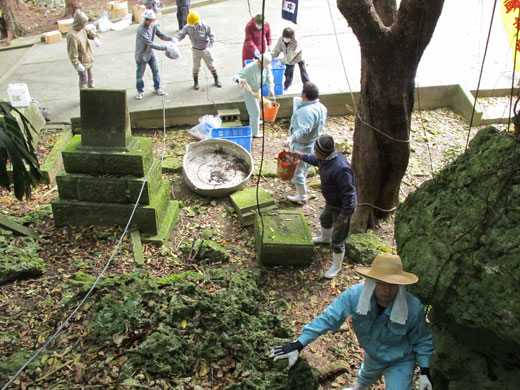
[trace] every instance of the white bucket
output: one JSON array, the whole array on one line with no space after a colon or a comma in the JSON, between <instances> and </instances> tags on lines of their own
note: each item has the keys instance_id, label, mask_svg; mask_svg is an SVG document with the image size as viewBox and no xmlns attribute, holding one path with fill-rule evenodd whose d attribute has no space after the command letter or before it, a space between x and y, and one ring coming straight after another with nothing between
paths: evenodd
<instances>
[{"instance_id":1,"label":"white bucket","mask_svg":"<svg viewBox=\"0 0 520 390\"><path fill-rule=\"evenodd\" d=\"M7 90L11 105L14 107L20 107L29 106L32 100L30 96L27 84L23 83L10 83Z\"/></svg>"}]
</instances>

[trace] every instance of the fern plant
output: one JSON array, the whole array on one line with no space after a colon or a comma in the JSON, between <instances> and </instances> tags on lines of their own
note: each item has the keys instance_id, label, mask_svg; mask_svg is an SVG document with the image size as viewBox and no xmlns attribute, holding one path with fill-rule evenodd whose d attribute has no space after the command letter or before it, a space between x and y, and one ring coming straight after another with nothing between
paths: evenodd
<instances>
[{"instance_id":1,"label":"fern plant","mask_svg":"<svg viewBox=\"0 0 520 390\"><path fill-rule=\"evenodd\" d=\"M0 101L0 186L10 190L13 183L16 198L22 200L24 196L30 199L31 189L35 184L35 180L40 180L42 175L34 148L32 144L34 128L27 118L17 109L8 102ZM7 169L10 162L12 169L12 179L10 176ZM13 112L19 115L18 121Z\"/></svg>"}]
</instances>

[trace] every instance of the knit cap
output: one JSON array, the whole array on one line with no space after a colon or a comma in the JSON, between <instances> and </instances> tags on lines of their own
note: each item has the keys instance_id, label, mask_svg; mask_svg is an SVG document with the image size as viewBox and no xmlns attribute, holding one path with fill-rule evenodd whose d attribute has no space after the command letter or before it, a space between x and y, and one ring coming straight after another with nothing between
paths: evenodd
<instances>
[{"instance_id":1,"label":"knit cap","mask_svg":"<svg viewBox=\"0 0 520 390\"><path fill-rule=\"evenodd\" d=\"M316 141L314 146L316 151L320 154L324 156L329 156L335 149L334 141L332 137L330 136L320 136Z\"/></svg>"}]
</instances>

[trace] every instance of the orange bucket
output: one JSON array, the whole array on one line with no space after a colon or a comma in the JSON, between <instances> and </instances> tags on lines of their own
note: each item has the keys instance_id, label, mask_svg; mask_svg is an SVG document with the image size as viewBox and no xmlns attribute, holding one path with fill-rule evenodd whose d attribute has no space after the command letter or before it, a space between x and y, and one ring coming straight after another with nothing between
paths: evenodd
<instances>
[{"instance_id":1,"label":"orange bucket","mask_svg":"<svg viewBox=\"0 0 520 390\"><path fill-rule=\"evenodd\" d=\"M285 180L289 180L293 178L296 168L299 162L299 159L294 157L292 153L287 151L283 151L278 154L277 175L280 179Z\"/></svg>"},{"instance_id":2,"label":"orange bucket","mask_svg":"<svg viewBox=\"0 0 520 390\"><path fill-rule=\"evenodd\" d=\"M266 122L275 122L276 118L280 105L279 103L268 101L270 102L264 102L263 107L263 120Z\"/></svg>"}]
</instances>

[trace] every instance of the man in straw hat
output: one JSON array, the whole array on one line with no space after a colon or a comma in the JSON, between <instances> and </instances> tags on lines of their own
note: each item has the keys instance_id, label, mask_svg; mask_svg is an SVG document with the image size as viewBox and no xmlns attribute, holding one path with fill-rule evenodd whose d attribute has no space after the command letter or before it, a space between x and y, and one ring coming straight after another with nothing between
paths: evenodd
<instances>
[{"instance_id":1,"label":"man in straw hat","mask_svg":"<svg viewBox=\"0 0 520 390\"><path fill-rule=\"evenodd\" d=\"M320 336L330 331L337 331L348 316L352 316L352 325L358 340L365 352L364 359L357 374L357 382L355 386L344 390L367 389L384 375L387 390L411 390L413 386L413 374L416 361L420 368L420 390L431 390L432 386L429 377L430 358L433 353L432 336L425 319L423 306L418 299L405 290L405 286L416 283L419 279L416 275L403 271L401 260L399 256L387 253L377 255L371 266L356 268L356 272L366 277L366 281L350 288L337 297L324 312L310 323L304 326L300 337L294 342L278 346L271 350L271 356L275 360L288 358L288 369L295 364L302 349Z\"/></svg>"},{"instance_id":2,"label":"man in straw hat","mask_svg":"<svg viewBox=\"0 0 520 390\"><path fill-rule=\"evenodd\" d=\"M321 232L320 236L312 237L313 242L317 244L323 243L330 244L333 252L332 265L324 274L324 278L334 278L341 269L345 251L345 243L348 236L351 216L354 211L357 200L356 191L352 167L342 154L336 150L334 141L331 136L320 136L314 143L314 154L292 151L294 155L306 163L319 167L322 194L326 202L325 207L320 216Z\"/></svg>"}]
</instances>

